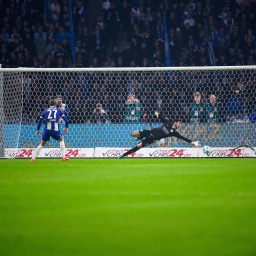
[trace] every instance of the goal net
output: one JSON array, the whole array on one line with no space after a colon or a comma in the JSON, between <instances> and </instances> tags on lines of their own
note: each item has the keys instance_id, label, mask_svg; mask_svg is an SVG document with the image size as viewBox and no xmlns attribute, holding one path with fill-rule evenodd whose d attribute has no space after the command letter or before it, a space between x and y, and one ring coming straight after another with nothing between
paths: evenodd
<instances>
[{"instance_id":1,"label":"goal net","mask_svg":"<svg viewBox=\"0 0 256 256\"><path fill-rule=\"evenodd\" d=\"M70 124L69 132L65 137L66 148L93 148L100 147L129 148L135 146L135 141L130 135L132 130L149 129L159 126L160 122L154 115L154 111L158 110L168 119L181 119L183 123L180 133L192 140L199 140L202 145L209 145L213 147L238 147L243 146L254 147L256 143L255 123L256 119L255 91L256 77L256 67L252 66L226 67L187 67L165 68L135 68L47 69L19 68L15 69L0 69L0 158L5 156L4 149L13 148L36 148L41 138L36 135L36 123L41 113L48 105L50 99L61 96ZM172 138L168 138L155 143L150 147L192 147L188 143ZM58 147L58 143L51 139L46 147Z\"/></svg>"}]
</instances>

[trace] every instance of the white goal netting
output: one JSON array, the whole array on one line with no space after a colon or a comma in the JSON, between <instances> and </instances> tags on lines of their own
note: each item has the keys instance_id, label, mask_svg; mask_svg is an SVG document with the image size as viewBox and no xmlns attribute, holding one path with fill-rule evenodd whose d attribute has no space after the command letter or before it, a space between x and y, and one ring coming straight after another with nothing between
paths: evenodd
<instances>
[{"instance_id":1,"label":"white goal netting","mask_svg":"<svg viewBox=\"0 0 256 256\"><path fill-rule=\"evenodd\" d=\"M153 68L93 69L0 69L0 155L4 155L4 148L35 148L41 139L35 135L37 121L42 110L47 107L50 99L62 96L62 101L66 106L65 110L70 122L69 132L65 137L66 146L72 148L117 147L133 147L136 143L130 135L130 131L160 126L159 120L153 114L156 109L168 118L173 119L180 118L183 122L181 134L193 140L199 140L202 144L221 147L256 146L256 135L255 131L256 111L255 95L256 87L256 67L250 66L236 67ZM190 147L186 142L171 138L152 145L152 147ZM58 147L57 143L51 140L46 147Z\"/></svg>"}]
</instances>

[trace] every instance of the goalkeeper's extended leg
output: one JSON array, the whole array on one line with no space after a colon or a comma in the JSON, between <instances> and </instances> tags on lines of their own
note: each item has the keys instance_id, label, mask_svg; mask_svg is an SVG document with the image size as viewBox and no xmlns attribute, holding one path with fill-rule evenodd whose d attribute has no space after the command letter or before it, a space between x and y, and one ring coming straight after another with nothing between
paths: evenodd
<instances>
[{"instance_id":1,"label":"goalkeeper's extended leg","mask_svg":"<svg viewBox=\"0 0 256 256\"><path fill-rule=\"evenodd\" d=\"M146 139L136 145L135 147L129 150L118 157L120 159L124 158L124 157L137 151L146 145L148 145L148 140Z\"/></svg>"},{"instance_id":2,"label":"goalkeeper's extended leg","mask_svg":"<svg viewBox=\"0 0 256 256\"><path fill-rule=\"evenodd\" d=\"M140 149L138 146L137 146L133 148L124 153L117 158L121 159L130 154L135 152Z\"/></svg>"},{"instance_id":3,"label":"goalkeeper's extended leg","mask_svg":"<svg viewBox=\"0 0 256 256\"><path fill-rule=\"evenodd\" d=\"M150 132L151 131L145 130L137 130L132 132L131 131L131 136L135 138L136 141L141 140L142 140L148 136Z\"/></svg>"},{"instance_id":4,"label":"goalkeeper's extended leg","mask_svg":"<svg viewBox=\"0 0 256 256\"><path fill-rule=\"evenodd\" d=\"M131 136L134 137L135 140L137 141L141 139L140 132L141 131L136 130L138 131L135 131L131 132Z\"/></svg>"}]
</instances>

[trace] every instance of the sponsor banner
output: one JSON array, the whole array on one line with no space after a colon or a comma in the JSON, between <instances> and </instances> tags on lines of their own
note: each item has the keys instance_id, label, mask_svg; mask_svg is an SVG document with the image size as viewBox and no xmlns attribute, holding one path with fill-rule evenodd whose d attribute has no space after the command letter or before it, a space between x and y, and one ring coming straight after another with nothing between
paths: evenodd
<instances>
[{"instance_id":1,"label":"sponsor banner","mask_svg":"<svg viewBox=\"0 0 256 256\"><path fill-rule=\"evenodd\" d=\"M237 148L227 148L229 147L222 148L218 148L214 147L208 155L203 153L202 148L143 148L127 156L127 157L131 158L135 157L135 158L139 157L156 158L167 157L171 158L188 157L230 157L228 158L235 157L256 157L256 148L247 148L243 147ZM124 148L112 148L96 147L94 155L95 158L116 158L130 149Z\"/></svg>"},{"instance_id":2,"label":"sponsor banner","mask_svg":"<svg viewBox=\"0 0 256 256\"><path fill-rule=\"evenodd\" d=\"M72 158L92 158L94 155L94 148L66 148L66 152L65 156ZM6 149L5 150L5 157L8 158L31 158L34 150L36 149L34 148L22 148L16 149L12 148L8 148ZM61 152L59 148L43 148L40 153L38 157L39 158L61 158Z\"/></svg>"},{"instance_id":3,"label":"sponsor banner","mask_svg":"<svg viewBox=\"0 0 256 256\"><path fill-rule=\"evenodd\" d=\"M211 152L208 154L207 155L203 153L202 148L201 151L203 157L228 157L232 158L239 157L256 157L256 148L245 147L231 148L227 147L223 147L219 148L215 147L213 148L211 148Z\"/></svg>"},{"instance_id":4,"label":"sponsor banner","mask_svg":"<svg viewBox=\"0 0 256 256\"><path fill-rule=\"evenodd\" d=\"M149 157L153 158L166 157L192 157L194 149L190 148L143 148L131 154L126 157ZM98 157L111 158L111 157L116 158L125 152L129 150L130 149L124 148L109 148L97 147L96 149L95 147L95 152L94 157Z\"/></svg>"},{"instance_id":5,"label":"sponsor banner","mask_svg":"<svg viewBox=\"0 0 256 256\"><path fill-rule=\"evenodd\" d=\"M256 148L242 147L235 148L225 147L213 147L208 155L203 153L202 148L143 148L134 153L133 153L126 157L133 158L159 158L164 157L174 158L184 157L182 158L197 157L212 157L210 158L219 157L226 157L230 158L241 157L256 157ZM125 152L129 150L128 148L117 148L98 147L94 148L66 148L66 156L73 158L116 158ZM17 149L11 148L7 148L5 151L5 158L31 158L35 148L21 148ZM61 154L60 149L54 148L43 148L40 153L39 158L61 158Z\"/></svg>"}]
</instances>

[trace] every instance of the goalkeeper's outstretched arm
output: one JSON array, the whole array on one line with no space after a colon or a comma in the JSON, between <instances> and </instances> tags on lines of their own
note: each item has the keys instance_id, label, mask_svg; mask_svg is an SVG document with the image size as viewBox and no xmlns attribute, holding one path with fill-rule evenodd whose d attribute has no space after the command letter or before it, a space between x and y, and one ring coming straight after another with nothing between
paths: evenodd
<instances>
[{"instance_id":1,"label":"goalkeeper's outstretched arm","mask_svg":"<svg viewBox=\"0 0 256 256\"><path fill-rule=\"evenodd\" d=\"M192 144L193 146L197 148L198 147L200 147L200 142L198 141L193 141L183 136L177 132L177 134L175 135L177 138Z\"/></svg>"},{"instance_id":2,"label":"goalkeeper's outstretched arm","mask_svg":"<svg viewBox=\"0 0 256 256\"><path fill-rule=\"evenodd\" d=\"M160 112L156 111L155 112L155 116L160 119L161 122L164 123L168 122L169 120L164 117Z\"/></svg>"}]
</instances>

